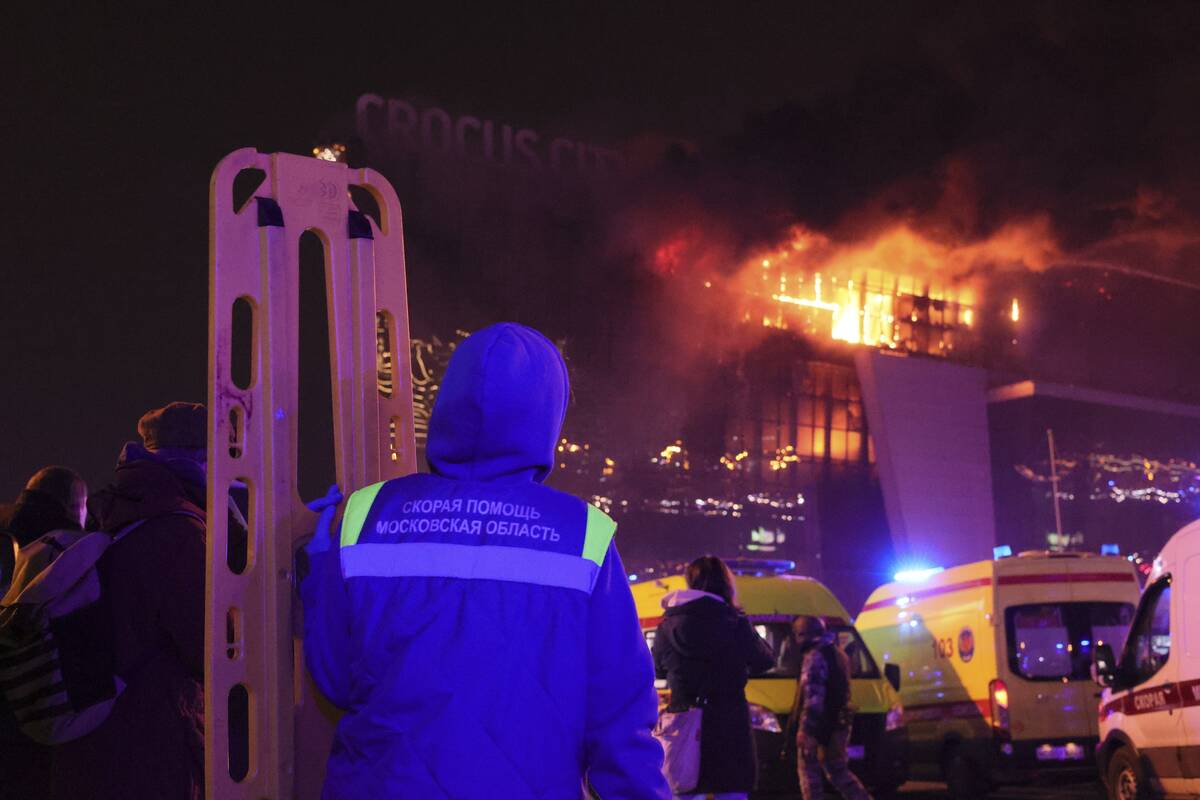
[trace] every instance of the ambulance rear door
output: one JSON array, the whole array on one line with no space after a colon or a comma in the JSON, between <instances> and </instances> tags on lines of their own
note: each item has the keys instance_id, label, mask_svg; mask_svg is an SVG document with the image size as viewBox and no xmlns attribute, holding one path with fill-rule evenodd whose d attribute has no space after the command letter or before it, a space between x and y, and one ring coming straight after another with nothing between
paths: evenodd
<instances>
[{"instance_id":1,"label":"ambulance rear door","mask_svg":"<svg viewBox=\"0 0 1200 800\"><path fill-rule=\"evenodd\" d=\"M1110 644L1117 654L1122 651L1140 599L1139 583L1131 563L1120 557L1082 558L1068 563L1071 599L1077 610L1076 616L1078 629L1068 647L1072 657L1073 674L1069 689L1069 703L1086 711L1089 736L1099 736L1099 707L1096 701L1096 686L1090 679L1090 668L1095 648L1100 644Z\"/></svg>"},{"instance_id":2,"label":"ambulance rear door","mask_svg":"<svg viewBox=\"0 0 1200 800\"><path fill-rule=\"evenodd\" d=\"M1110 642L1119 648L1133 615L1137 588L1130 568L1097 567L1097 559L1049 557L1009 562L998 576L997 614L1002 615L1001 659L1007 683L1013 739L1033 742L1035 757L1042 762L1084 761L1087 756L1086 739L1098 736L1095 689L1090 680L1090 662L1094 648L1101 642ZM1117 580L1128 581L1131 592L1113 591Z\"/></svg>"}]
</instances>

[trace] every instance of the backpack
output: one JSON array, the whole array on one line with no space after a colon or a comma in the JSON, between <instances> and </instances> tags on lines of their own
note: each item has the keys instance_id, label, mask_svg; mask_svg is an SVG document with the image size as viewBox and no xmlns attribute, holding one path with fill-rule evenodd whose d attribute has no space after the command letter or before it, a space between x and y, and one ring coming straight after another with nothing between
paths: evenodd
<instances>
[{"instance_id":1,"label":"backpack","mask_svg":"<svg viewBox=\"0 0 1200 800\"><path fill-rule=\"evenodd\" d=\"M95 730L107 718L125 685L115 670L115 640L111 615L102 599L97 564L104 552L147 520L138 520L114 534L99 532L52 531L19 550L11 586L0 602L0 695L25 736L48 746L69 742ZM173 512L202 520L190 512Z\"/></svg>"},{"instance_id":2,"label":"backpack","mask_svg":"<svg viewBox=\"0 0 1200 800\"><path fill-rule=\"evenodd\" d=\"M834 731L847 723L845 713L849 705L850 695L850 685L848 675L836 646L831 643L824 643L818 646L816 654L825 661L827 670L827 681L825 687L825 700L822 718L818 721L816 738L821 745L828 745ZM797 682L797 703L801 702L799 695L800 684Z\"/></svg>"},{"instance_id":3,"label":"backpack","mask_svg":"<svg viewBox=\"0 0 1200 800\"><path fill-rule=\"evenodd\" d=\"M836 728L848 725L847 711L850 707L851 691L850 679L844 655L836 643L824 642L816 646L816 654L825 660L827 671L827 680L825 688L825 704L822 719L818 721L817 741L826 746ZM794 733L799 725L803 700L801 695L802 679L801 675L796 682L792 708L785 733L782 754L786 758L795 754ZM806 649L801 659L801 664L810 651Z\"/></svg>"},{"instance_id":4,"label":"backpack","mask_svg":"<svg viewBox=\"0 0 1200 800\"><path fill-rule=\"evenodd\" d=\"M844 713L849 705L851 689L845 656L835 644L829 643L821 646L820 651L826 662L828 670L828 681L826 687L826 713L830 726L836 726L840 724Z\"/></svg>"}]
</instances>

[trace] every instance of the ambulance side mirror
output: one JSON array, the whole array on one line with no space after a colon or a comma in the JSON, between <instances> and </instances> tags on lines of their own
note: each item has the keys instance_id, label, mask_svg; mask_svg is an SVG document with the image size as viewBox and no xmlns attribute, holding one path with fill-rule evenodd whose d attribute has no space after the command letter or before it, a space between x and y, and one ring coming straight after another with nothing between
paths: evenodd
<instances>
[{"instance_id":1,"label":"ambulance side mirror","mask_svg":"<svg viewBox=\"0 0 1200 800\"><path fill-rule=\"evenodd\" d=\"M1110 644L1098 644L1095 649L1091 669L1092 679L1099 685L1106 688L1111 687L1116 683L1117 673L1117 665L1114 653Z\"/></svg>"},{"instance_id":2,"label":"ambulance side mirror","mask_svg":"<svg viewBox=\"0 0 1200 800\"><path fill-rule=\"evenodd\" d=\"M899 665L893 663L889 663L884 665L884 674L886 679L891 685L895 691L899 691L901 684L901 671Z\"/></svg>"}]
</instances>

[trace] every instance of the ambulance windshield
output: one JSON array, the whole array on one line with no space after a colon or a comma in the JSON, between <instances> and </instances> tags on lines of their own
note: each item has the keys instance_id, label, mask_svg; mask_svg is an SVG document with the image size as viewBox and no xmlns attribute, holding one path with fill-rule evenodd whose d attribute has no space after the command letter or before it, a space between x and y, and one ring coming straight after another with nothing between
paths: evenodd
<instances>
[{"instance_id":1,"label":"ambulance windshield","mask_svg":"<svg viewBox=\"0 0 1200 800\"><path fill-rule=\"evenodd\" d=\"M1127 603L1082 602L1017 605L1005 609L1010 668L1017 675L1029 680L1087 680L1094 648L1101 644L1111 644L1115 652L1121 652L1135 608Z\"/></svg>"},{"instance_id":2,"label":"ambulance windshield","mask_svg":"<svg viewBox=\"0 0 1200 800\"><path fill-rule=\"evenodd\" d=\"M754 677L771 678L796 678L800 673L802 654L791 638L792 627L790 622L779 622L772 616L768 622L750 615L756 631L771 647L776 659L775 667ZM850 659L851 679L878 679L880 674L872 656L852 625L835 625L830 629L837 634L838 644Z\"/></svg>"}]
</instances>

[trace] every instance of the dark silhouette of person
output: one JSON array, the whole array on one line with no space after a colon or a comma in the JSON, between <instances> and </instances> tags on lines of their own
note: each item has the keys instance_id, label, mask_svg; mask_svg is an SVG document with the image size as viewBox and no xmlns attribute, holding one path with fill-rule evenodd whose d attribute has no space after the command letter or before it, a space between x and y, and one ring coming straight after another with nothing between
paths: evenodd
<instances>
[{"instance_id":1,"label":"dark silhouette of person","mask_svg":"<svg viewBox=\"0 0 1200 800\"><path fill-rule=\"evenodd\" d=\"M94 732L56 747L52 797L59 799L126 800L133 798L200 800L204 795L203 706L205 570L206 437L207 411L202 404L176 402L148 412L137 423L142 442L128 442L120 453L113 484L97 494L94 504L102 529L115 534L139 523L104 552L97 564L102 598L112 622L116 674L125 685L108 718Z\"/></svg>"}]
</instances>

